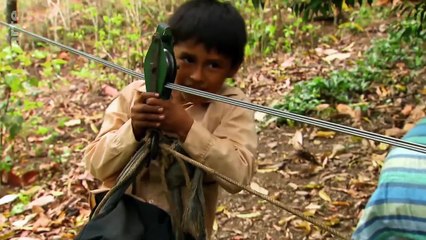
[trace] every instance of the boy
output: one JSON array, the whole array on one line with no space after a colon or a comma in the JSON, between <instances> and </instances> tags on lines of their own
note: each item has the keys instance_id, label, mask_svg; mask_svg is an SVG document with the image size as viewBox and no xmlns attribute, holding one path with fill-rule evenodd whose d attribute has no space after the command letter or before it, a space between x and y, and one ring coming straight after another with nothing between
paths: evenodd
<instances>
[{"instance_id":1,"label":"boy","mask_svg":"<svg viewBox=\"0 0 426 240\"><path fill-rule=\"evenodd\" d=\"M84 159L88 170L108 188L113 186L119 173L136 150L147 129L156 128L168 135L176 137L184 151L192 158L222 174L227 176L243 184L249 184L255 171L255 159L257 144L254 117L251 111L241 108L174 91L170 100L162 100L154 93L146 93L142 81L136 81L124 88L106 110L103 123L98 136L86 149ZM224 85L224 80L235 75L244 59L244 50L247 39L244 20L235 8L229 3L225 3L214 0L190 0L179 7L168 21L175 40L174 53L179 67L174 83L242 100L247 100L241 90ZM170 207L161 184L159 161L152 161L147 174L138 177L134 189L135 195L147 202L169 211ZM217 201L219 186L231 193L238 193L240 189L226 182L208 175L204 177L203 187L205 199L205 225L208 236L211 236Z\"/></svg>"}]
</instances>

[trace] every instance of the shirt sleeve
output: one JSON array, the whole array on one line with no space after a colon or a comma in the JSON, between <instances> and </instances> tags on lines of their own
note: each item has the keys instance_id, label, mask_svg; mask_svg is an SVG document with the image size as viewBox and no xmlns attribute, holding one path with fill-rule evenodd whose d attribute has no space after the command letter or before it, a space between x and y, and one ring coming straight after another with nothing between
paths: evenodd
<instances>
[{"instance_id":1,"label":"shirt sleeve","mask_svg":"<svg viewBox=\"0 0 426 240\"><path fill-rule=\"evenodd\" d=\"M193 159L222 174L244 185L248 185L253 177L256 168L255 161L258 141L257 137L253 112L249 110L233 106L229 106L225 112L218 127L212 133L198 122L194 122L182 146ZM233 185L222 179L216 178L219 184L227 191L231 193L236 193L242 190L238 187Z\"/></svg>"},{"instance_id":2,"label":"shirt sleeve","mask_svg":"<svg viewBox=\"0 0 426 240\"><path fill-rule=\"evenodd\" d=\"M96 178L103 181L117 175L124 167L138 147L139 143L134 136L131 124L130 111L132 105L136 90L140 84L139 82L134 82L123 89L119 94L106 109L102 125L99 133L95 140L86 147L83 159L87 170Z\"/></svg>"}]
</instances>

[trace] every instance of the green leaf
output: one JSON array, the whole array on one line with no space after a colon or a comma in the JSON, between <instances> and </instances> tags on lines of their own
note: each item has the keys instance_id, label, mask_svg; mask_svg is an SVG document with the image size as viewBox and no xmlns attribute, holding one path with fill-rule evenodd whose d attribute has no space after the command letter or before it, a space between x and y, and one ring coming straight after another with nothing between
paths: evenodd
<instances>
[{"instance_id":1,"label":"green leaf","mask_svg":"<svg viewBox=\"0 0 426 240\"><path fill-rule=\"evenodd\" d=\"M41 102L33 101L27 100L29 99L24 99L24 110L26 111L35 109L39 108L43 106L43 103Z\"/></svg>"},{"instance_id":2,"label":"green leaf","mask_svg":"<svg viewBox=\"0 0 426 240\"><path fill-rule=\"evenodd\" d=\"M12 208L11 213L9 214L13 215L11 216L19 214L25 211L25 207L27 206L23 203L19 203L15 204Z\"/></svg>"},{"instance_id":3,"label":"green leaf","mask_svg":"<svg viewBox=\"0 0 426 240\"><path fill-rule=\"evenodd\" d=\"M255 8L263 8L264 6L264 1L262 0L252 0L252 3Z\"/></svg>"},{"instance_id":4,"label":"green leaf","mask_svg":"<svg viewBox=\"0 0 426 240\"><path fill-rule=\"evenodd\" d=\"M33 50L32 57L39 59L45 59L48 55L48 53L43 51L37 50L35 50L34 52Z\"/></svg>"},{"instance_id":5,"label":"green leaf","mask_svg":"<svg viewBox=\"0 0 426 240\"><path fill-rule=\"evenodd\" d=\"M51 129L52 128L42 127L42 126L37 129L36 134L41 135L46 135Z\"/></svg>"},{"instance_id":6,"label":"green leaf","mask_svg":"<svg viewBox=\"0 0 426 240\"><path fill-rule=\"evenodd\" d=\"M9 131L9 137L10 139L14 139L19 133L22 128L22 125L20 124L12 124L11 126L10 124Z\"/></svg>"},{"instance_id":7,"label":"green leaf","mask_svg":"<svg viewBox=\"0 0 426 240\"><path fill-rule=\"evenodd\" d=\"M10 87L12 91L13 92L17 92L24 89L22 87L21 78L16 74L10 73L5 75L5 81L6 85Z\"/></svg>"}]
</instances>

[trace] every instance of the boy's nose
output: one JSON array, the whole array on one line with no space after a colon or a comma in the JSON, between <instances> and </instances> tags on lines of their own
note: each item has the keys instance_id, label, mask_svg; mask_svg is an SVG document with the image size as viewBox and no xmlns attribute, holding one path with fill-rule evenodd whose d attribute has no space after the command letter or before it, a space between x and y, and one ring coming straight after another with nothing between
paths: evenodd
<instances>
[{"instance_id":1,"label":"boy's nose","mask_svg":"<svg viewBox=\"0 0 426 240\"><path fill-rule=\"evenodd\" d=\"M202 66L198 66L200 67L195 68L191 75L191 78L192 80L197 82L202 81L203 77L203 70Z\"/></svg>"}]
</instances>

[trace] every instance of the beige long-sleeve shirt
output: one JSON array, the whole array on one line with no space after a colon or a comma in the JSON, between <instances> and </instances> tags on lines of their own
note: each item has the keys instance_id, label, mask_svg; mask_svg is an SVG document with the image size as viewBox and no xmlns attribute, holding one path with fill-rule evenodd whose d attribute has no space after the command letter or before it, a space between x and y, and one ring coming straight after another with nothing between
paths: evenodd
<instances>
[{"instance_id":1,"label":"beige long-sleeve shirt","mask_svg":"<svg viewBox=\"0 0 426 240\"><path fill-rule=\"evenodd\" d=\"M257 139L253 111L218 102L211 102L206 105L197 105L185 104L186 110L193 118L194 122L182 146L190 157L212 169L245 185L249 183L255 171L255 160L257 145ZM106 109L102 126L96 139L87 146L84 156L84 161L89 172L96 178L103 182L102 188L111 188L115 183L117 176L137 149L138 143L134 136L131 124L130 114L136 91L146 91L142 81L136 81L125 87ZM149 168L149 173L138 177L135 188L136 196L167 211L169 210L165 191L162 186L158 161L152 161ZM209 235L211 234L216 210L219 186L231 193L238 193L240 189L222 180L206 175L204 182L209 183L204 185L204 191L206 202L206 227ZM242 100L248 100L240 89L224 86L218 94Z\"/></svg>"}]
</instances>

